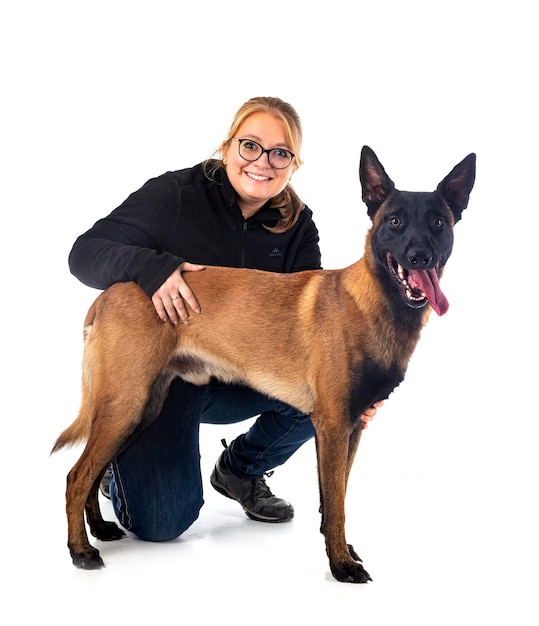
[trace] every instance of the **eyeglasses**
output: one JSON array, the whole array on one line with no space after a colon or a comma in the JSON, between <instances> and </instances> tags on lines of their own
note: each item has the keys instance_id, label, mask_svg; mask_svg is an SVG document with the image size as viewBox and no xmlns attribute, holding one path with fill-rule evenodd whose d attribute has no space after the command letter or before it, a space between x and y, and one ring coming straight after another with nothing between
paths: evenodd
<instances>
[{"instance_id":1,"label":"eyeglasses","mask_svg":"<svg viewBox=\"0 0 539 626\"><path fill-rule=\"evenodd\" d=\"M249 139L239 139L231 136L230 140L234 140L238 141L238 152L240 157L249 162L253 162L259 159L264 153L268 153L268 161L271 167L278 169L286 169L291 163L295 155L288 150L281 148L265 149L256 141Z\"/></svg>"}]
</instances>

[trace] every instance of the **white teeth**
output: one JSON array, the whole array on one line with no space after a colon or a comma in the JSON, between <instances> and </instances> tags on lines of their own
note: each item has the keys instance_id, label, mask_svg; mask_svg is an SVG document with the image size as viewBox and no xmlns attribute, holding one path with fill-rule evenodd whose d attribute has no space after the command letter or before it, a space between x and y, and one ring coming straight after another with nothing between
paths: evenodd
<instances>
[{"instance_id":1,"label":"white teeth","mask_svg":"<svg viewBox=\"0 0 539 626\"><path fill-rule=\"evenodd\" d=\"M405 290L407 298L411 300L418 301L424 300L425 298L424 294L414 295L412 291L409 287L406 287Z\"/></svg>"},{"instance_id":2,"label":"white teeth","mask_svg":"<svg viewBox=\"0 0 539 626\"><path fill-rule=\"evenodd\" d=\"M403 287L404 287L406 295L408 299L416 301L422 301L425 297L423 293L418 294L414 294L406 279L406 276L404 268L398 264L397 269L397 273Z\"/></svg>"},{"instance_id":3,"label":"white teeth","mask_svg":"<svg viewBox=\"0 0 539 626\"><path fill-rule=\"evenodd\" d=\"M269 177L260 176L258 175L247 172L247 175L251 178L255 180L260 181L269 180Z\"/></svg>"},{"instance_id":4,"label":"white teeth","mask_svg":"<svg viewBox=\"0 0 539 626\"><path fill-rule=\"evenodd\" d=\"M408 287L408 284L406 278L406 273L404 268L399 264L397 266L397 273L398 277L402 284L406 287Z\"/></svg>"},{"instance_id":5,"label":"white teeth","mask_svg":"<svg viewBox=\"0 0 539 626\"><path fill-rule=\"evenodd\" d=\"M386 257L388 266L391 271L403 290L404 294L409 301L423 303L426 301L426 295L419 289L415 289L411 287L407 280L407 271L404 267L397 263L395 259L388 253Z\"/></svg>"}]
</instances>

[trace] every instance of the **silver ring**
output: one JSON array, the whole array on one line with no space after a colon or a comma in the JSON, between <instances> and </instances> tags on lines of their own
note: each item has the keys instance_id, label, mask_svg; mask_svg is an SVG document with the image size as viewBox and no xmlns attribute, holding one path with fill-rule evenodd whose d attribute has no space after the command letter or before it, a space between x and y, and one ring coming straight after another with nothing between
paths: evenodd
<instances>
[{"instance_id":1,"label":"silver ring","mask_svg":"<svg viewBox=\"0 0 539 626\"><path fill-rule=\"evenodd\" d=\"M179 294L178 296L172 297L172 301L174 301L180 298L181 297Z\"/></svg>"}]
</instances>

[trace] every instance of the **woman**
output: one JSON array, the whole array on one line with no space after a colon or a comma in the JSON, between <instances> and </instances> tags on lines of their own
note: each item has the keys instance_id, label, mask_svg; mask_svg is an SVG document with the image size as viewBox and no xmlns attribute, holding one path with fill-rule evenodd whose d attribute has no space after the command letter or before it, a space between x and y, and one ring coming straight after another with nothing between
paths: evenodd
<instances>
[{"instance_id":1,"label":"woman","mask_svg":"<svg viewBox=\"0 0 539 626\"><path fill-rule=\"evenodd\" d=\"M299 199L289 182L301 163L302 128L296 110L278 98L252 98L239 108L228 134L214 158L184 170L169 172L148 181L107 217L99 221L75 242L69 258L71 272L88 286L104 289L117 282L134 281L144 289L164 323L189 323L188 305L195 313L199 310L196 299L183 278L183 273L202 269L204 264L253 268L278 272L292 272L321 268L318 234L310 211ZM144 539L158 541L178 537L197 519L203 500L199 445L199 423L228 424L259 416L248 432L236 438L218 459L210 479L215 490L239 502L249 517L260 522L285 522L294 516L292 504L271 494L263 475L284 462L315 433L308 415L248 388L213 382L203 388L175 379L159 418L111 464L109 493L120 524ZM373 409L363 416L365 425L377 411Z\"/></svg>"}]
</instances>

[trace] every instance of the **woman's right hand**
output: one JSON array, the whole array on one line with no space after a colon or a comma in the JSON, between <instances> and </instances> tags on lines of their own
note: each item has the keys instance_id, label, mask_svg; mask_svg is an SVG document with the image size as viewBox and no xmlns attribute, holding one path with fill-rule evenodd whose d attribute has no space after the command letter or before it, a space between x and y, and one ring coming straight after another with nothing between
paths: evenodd
<instances>
[{"instance_id":1,"label":"woman's right hand","mask_svg":"<svg viewBox=\"0 0 539 626\"><path fill-rule=\"evenodd\" d=\"M180 323L188 324L189 315L187 304L196 313L200 313L200 307L193 293L183 278L182 272L199 271L206 269L203 265L198 265L187 262L183 262L169 277L152 296L152 301L160 319L165 322L169 320L176 325Z\"/></svg>"}]
</instances>

